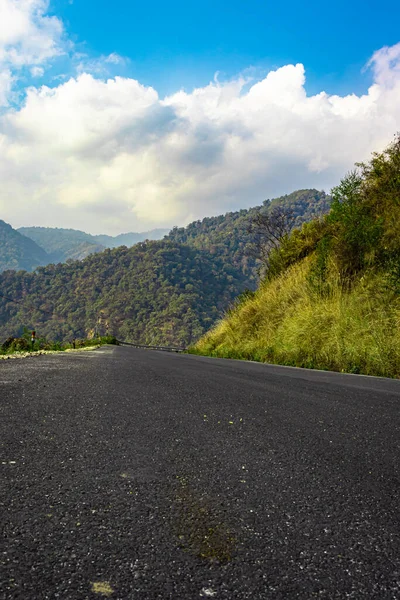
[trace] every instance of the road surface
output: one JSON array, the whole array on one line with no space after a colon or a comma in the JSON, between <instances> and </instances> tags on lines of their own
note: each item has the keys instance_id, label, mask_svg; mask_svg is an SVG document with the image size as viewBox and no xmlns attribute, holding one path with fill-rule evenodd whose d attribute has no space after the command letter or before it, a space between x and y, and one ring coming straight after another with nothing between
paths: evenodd
<instances>
[{"instance_id":1,"label":"road surface","mask_svg":"<svg viewBox=\"0 0 400 600\"><path fill-rule=\"evenodd\" d=\"M233 599L359 598L400 599L400 451L400 381L312 371L119 347L104 347L96 351L45 356L0 362L1 515L4 545L1 555L0 598L34 600L155 599L194 600L198 598Z\"/></svg>"}]
</instances>

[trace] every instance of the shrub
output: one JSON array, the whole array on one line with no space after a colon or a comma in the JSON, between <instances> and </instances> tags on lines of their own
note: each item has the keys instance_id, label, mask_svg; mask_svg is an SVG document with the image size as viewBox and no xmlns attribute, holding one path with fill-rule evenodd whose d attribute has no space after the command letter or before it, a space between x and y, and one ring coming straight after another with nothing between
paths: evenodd
<instances>
[{"instance_id":1,"label":"shrub","mask_svg":"<svg viewBox=\"0 0 400 600\"><path fill-rule=\"evenodd\" d=\"M30 343L24 338L9 337L1 346L2 351L7 353L25 351L29 350L31 347Z\"/></svg>"}]
</instances>

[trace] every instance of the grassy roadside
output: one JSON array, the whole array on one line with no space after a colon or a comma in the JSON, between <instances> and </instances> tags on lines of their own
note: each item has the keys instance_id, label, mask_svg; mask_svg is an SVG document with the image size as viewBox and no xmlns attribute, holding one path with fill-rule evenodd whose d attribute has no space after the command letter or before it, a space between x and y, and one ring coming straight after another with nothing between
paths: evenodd
<instances>
[{"instance_id":1,"label":"grassy roadside","mask_svg":"<svg viewBox=\"0 0 400 600\"><path fill-rule=\"evenodd\" d=\"M35 342L33 350L27 348L23 338L17 339L6 349L0 347L0 360L9 359L15 359L64 352L76 352L92 350L96 349L106 344L116 344L116 339L112 336L105 336L103 337L90 339L78 340L74 342L49 342L45 340L39 340Z\"/></svg>"},{"instance_id":2,"label":"grassy roadside","mask_svg":"<svg viewBox=\"0 0 400 600\"><path fill-rule=\"evenodd\" d=\"M315 292L309 282L310 269L312 265L312 255L290 268L271 282L263 284L253 296L240 303L212 330L195 345L189 349L189 353L225 358L244 359L283 365L398 378L400 374L400 297L388 290L384 275L371 274L360 279L350 292L343 290L332 268L328 281L330 292L323 296Z\"/></svg>"},{"instance_id":3,"label":"grassy roadside","mask_svg":"<svg viewBox=\"0 0 400 600\"><path fill-rule=\"evenodd\" d=\"M271 247L265 263L265 277L258 291L238 299L236 305L216 327L202 338L190 351L194 353L230 358L240 358L286 365L398 378L400 374L400 133L382 153L374 153L369 163L358 163L355 170L348 173L332 191L331 211L321 219L316 219L280 238L279 246Z\"/></svg>"}]
</instances>

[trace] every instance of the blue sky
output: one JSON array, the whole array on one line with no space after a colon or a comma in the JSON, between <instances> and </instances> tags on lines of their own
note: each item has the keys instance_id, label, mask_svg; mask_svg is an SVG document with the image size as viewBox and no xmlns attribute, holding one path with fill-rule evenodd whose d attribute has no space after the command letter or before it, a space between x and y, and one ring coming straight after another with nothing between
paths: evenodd
<instances>
[{"instance_id":1,"label":"blue sky","mask_svg":"<svg viewBox=\"0 0 400 600\"><path fill-rule=\"evenodd\" d=\"M257 205L264 201L306 187L329 191L353 165L387 146L400 126L400 2L278 3L207 0L200 3L138 3L126 0L0 0L0 217L15 226L33 225L69 227L95 233L117 233L186 224L196 219Z\"/></svg>"},{"instance_id":2,"label":"blue sky","mask_svg":"<svg viewBox=\"0 0 400 600\"><path fill-rule=\"evenodd\" d=\"M196 86L205 85L218 70L221 78L229 78L250 67L256 67L261 72L290 63L303 62L307 71L307 91L311 93L324 89L329 93L344 93L365 91L372 80L370 74L361 72L372 53L383 46L398 43L400 36L400 1L357 0L328 2L264 1L258 0L240 1L204 0L200 2L174 1L137 2L130 0L72 0L55 0L51 5L52 12L63 19L70 36L80 45L82 51L95 55L115 53L130 59L131 63L123 72L157 88L160 93L170 93L181 87L189 90Z\"/></svg>"}]
</instances>

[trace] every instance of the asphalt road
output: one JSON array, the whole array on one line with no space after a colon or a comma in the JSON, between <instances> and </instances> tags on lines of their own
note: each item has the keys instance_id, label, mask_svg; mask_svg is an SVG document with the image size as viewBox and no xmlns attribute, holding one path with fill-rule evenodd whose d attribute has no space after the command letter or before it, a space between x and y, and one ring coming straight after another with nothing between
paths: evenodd
<instances>
[{"instance_id":1,"label":"asphalt road","mask_svg":"<svg viewBox=\"0 0 400 600\"><path fill-rule=\"evenodd\" d=\"M118 347L106 347L95 351L0 362L1 520L5 543L1 552L1 599L157 599L192 600L203 597L219 599L400 598L400 451L400 381L319 372Z\"/></svg>"}]
</instances>

